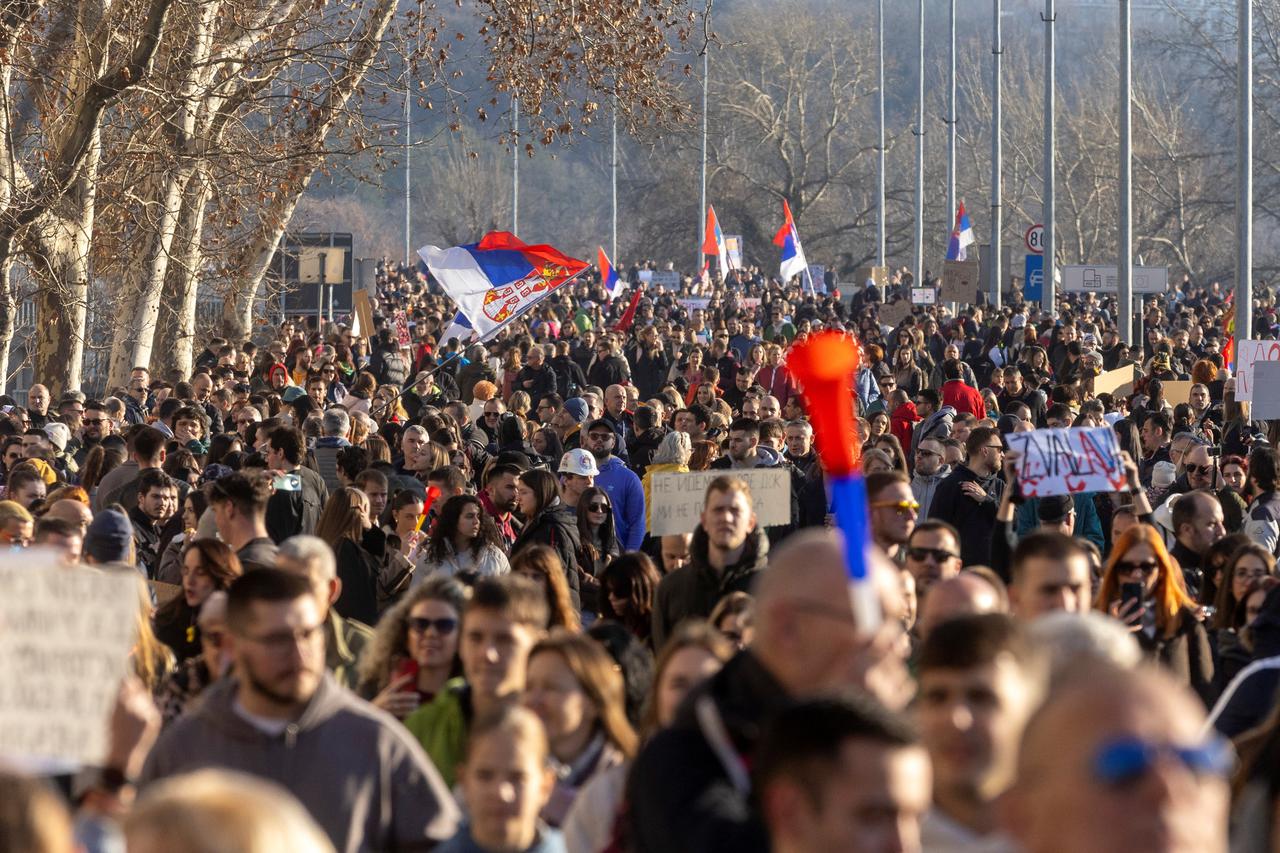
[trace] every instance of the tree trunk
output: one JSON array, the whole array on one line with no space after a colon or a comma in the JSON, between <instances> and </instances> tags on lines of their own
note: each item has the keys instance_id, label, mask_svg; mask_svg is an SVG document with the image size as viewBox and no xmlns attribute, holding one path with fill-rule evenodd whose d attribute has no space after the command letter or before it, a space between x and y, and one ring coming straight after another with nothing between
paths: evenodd
<instances>
[{"instance_id":1,"label":"tree trunk","mask_svg":"<svg viewBox=\"0 0 1280 853\"><path fill-rule=\"evenodd\" d=\"M396 0L379 0L378 5L370 11L341 75L333 82L323 100L314 110L297 143L311 154L299 158L291 168L287 188L276 195L275 201L262 212L257 229L249 237L245 248L230 267L228 278L230 285L223 308L222 333L232 341L245 340L252 332L253 311L263 279L300 198L306 190L315 171L324 161L324 141L341 116L348 100L360 86L379 51L383 34L395 14Z\"/></svg>"},{"instance_id":2,"label":"tree trunk","mask_svg":"<svg viewBox=\"0 0 1280 853\"><path fill-rule=\"evenodd\" d=\"M160 339L152 360L153 370L164 371L175 368L185 379L191 376L194 357L194 341L196 334L196 315L199 277L198 273L203 259L200 241L210 185L205 174L197 172L189 183L175 237L171 249L172 254L165 281L166 304L162 306L161 322L158 331Z\"/></svg>"},{"instance_id":3,"label":"tree trunk","mask_svg":"<svg viewBox=\"0 0 1280 853\"><path fill-rule=\"evenodd\" d=\"M16 319L16 303L11 278L13 258L9 251L0 250L0 394L6 393L9 374L9 353L14 334Z\"/></svg>"},{"instance_id":4,"label":"tree trunk","mask_svg":"<svg viewBox=\"0 0 1280 853\"><path fill-rule=\"evenodd\" d=\"M88 155L63 207L74 214L74 218L45 214L28 231L28 252L32 261L31 267L40 284L37 294L37 324L33 365L36 380L47 386L55 400L63 391L80 390L82 381L90 273L90 254L96 205L96 183L100 158L96 132Z\"/></svg>"}]
</instances>

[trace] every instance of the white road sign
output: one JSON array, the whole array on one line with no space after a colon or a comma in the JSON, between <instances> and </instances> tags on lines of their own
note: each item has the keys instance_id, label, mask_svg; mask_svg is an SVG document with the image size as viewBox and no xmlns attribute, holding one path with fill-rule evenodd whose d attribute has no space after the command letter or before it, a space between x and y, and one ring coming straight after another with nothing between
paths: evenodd
<instances>
[{"instance_id":1,"label":"white road sign","mask_svg":"<svg viewBox=\"0 0 1280 853\"><path fill-rule=\"evenodd\" d=\"M1094 292L1111 294L1118 292L1118 271L1117 266L1089 265L1060 267L1060 278L1063 292ZM1132 288L1134 293L1164 293L1168 288L1168 267L1144 267L1134 266L1132 276Z\"/></svg>"}]
</instances>

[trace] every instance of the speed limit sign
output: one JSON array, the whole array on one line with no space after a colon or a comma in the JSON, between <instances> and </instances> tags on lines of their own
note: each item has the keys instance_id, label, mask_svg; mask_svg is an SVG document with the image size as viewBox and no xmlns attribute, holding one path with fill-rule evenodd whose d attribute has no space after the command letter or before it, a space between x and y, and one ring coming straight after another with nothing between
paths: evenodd
<instances>
[{"instance_id":1,"label":"speed limit sign","mask_svg":"<svg viewBox=\"0 0 1280 853\"><path fill-rule=\"evenodd\" d=\"M1042 254L1044 249L1044 228L1043 224L1034 224L1027 229L1024 235L1024 241L1028 251L1035 254Z\"/></svg>"}]
</instances>

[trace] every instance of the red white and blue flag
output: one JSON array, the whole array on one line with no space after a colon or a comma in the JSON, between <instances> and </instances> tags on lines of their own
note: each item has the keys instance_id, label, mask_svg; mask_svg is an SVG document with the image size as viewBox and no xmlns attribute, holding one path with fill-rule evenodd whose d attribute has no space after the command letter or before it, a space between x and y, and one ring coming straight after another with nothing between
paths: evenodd
<instances>
[{"instance_id":1,"label":"red white and blue flag","mask_svg":"<svg viewBox=\"0 0 1280 853\"><path fill-rule=\"evenodd\" d=\"M717 219L713 206L708 205L705 235L702 250L702 254L718 256L721 275L724 276L731 268L729 262L727 246L724 236Z\"/></svg>"},{"instance_id":2,"label":"red white and blue flag","mask_svg":"<svg viewBox=\"0 0 1280 853\"><path fill-rule=\"evenodd\" d=\"M975 239L969 217L961 200L958 207L955 226L952 232L946 257L947 260L963 261L967 259L967 247L975 243Z\"/></svg>"},{"instance_id":3,"label":"red white and blue flag","mask_svg":"<svg viewBox=\"0 0 1280 853\"><path fill-rule=\"evenodd\" d=\"M802 274L809 268L801 244L788 201L783 198L784 218L784 223L773 239L774 244L781 247L780 277L784 283L790 281L794 276Z\"/></svg>"},{"instance_id":4,"label":"red white and blue flag","mask_svg":"<svg viewBox=\"0 0 1280 853\"><path fill-rule=\"evenodd\" d=\"M617 271L612 265L607 255L602 247L598 247L598 264L601 278L601 282L611 299L616 295L620 281Z\"/></svg>"},{"instance_id":5,"label":"red white and blue flag","mask_svg":"<svg viewBox=\"0 0 1280 853\"><path fill-rule=\"evenodd\" d=\"M528 245L509 232L490 232L479 243L442 249L434 246L422 247L418 253L446 294L456 302L459 312L483 342L492 337L506 324L523 314L554 290L567 283L587 269L588 263L568 256L549 245Z\"/></svg>"}]
</instances>

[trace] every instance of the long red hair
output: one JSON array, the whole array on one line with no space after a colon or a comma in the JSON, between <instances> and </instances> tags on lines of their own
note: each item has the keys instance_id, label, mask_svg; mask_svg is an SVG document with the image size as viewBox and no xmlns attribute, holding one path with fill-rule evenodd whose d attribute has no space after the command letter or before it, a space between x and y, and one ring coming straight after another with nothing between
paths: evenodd
<instances>
[{"instance_id":1,"label":"long red hair","mask_svg":"<svg viewBox=\"0 0 1280 853\"><path fill-rule=\"evenodd\" d=\"M1117 564L1132 547L1145 543L1151 548L1159 565L1155 590L1156 627L1162 636L1172 636L1180 627L1182 611L1195 608L1195 603L1188 593L1181 567L1168 551L1158 531L1148 524L1136 524L1125 531L1113 545L1094 604L1094 609L1106 613L1110 605L1119 595L1121 582L1118 576Z\"/></svg>"}]
</instances>

